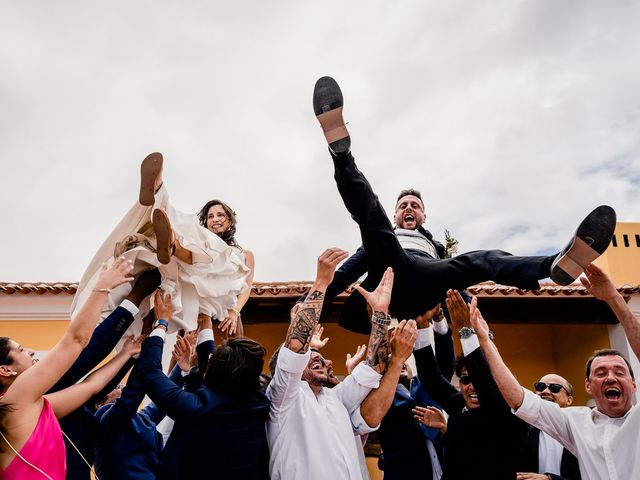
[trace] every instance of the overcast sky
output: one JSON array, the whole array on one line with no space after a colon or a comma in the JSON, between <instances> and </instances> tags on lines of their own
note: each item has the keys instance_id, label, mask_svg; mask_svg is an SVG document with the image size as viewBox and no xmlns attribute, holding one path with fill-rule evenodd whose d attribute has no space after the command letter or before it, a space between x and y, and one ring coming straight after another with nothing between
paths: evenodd
<instances>
[{"instance_id":1,"label":"overcast sky","mask_svg":"<svg viewBox=\"0 0 640 480\"><path fill-rule=\"evenodd\" d=\"M239 242L256 253L256 281L313 279L316 256L326 247L339 246L353 252L359 244L359 231L344 208L333 182L331 161L310 103L315 80L324 74L335 77L343 89L354 155L390 213L398 190L411 186L422 191L427 207L427 227L440 239L447 228L461 242L461 251L495 247L525 255L561 249L584 215L600 203L614 206L620 221L640 221L638 206L640 171L640 11L636 1L510 0L485 2L424 0L412 2L369 1L71 1L2 1L0 20L0 191L2 227L0 238L0 281L78 281L94 252L138 196L139 164L149 152L160 151L165 157L164 179L176 208L193 213L211 197L225 200L237 211Z\"/></svg>"}]
</instances>

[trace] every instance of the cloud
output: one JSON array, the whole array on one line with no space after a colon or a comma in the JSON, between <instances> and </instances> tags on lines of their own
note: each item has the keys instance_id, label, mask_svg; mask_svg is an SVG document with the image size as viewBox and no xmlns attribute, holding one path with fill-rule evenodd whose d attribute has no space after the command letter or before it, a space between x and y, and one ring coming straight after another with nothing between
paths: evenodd
<instances>
[{"instance_id":1,"label":"cloud","mask_svg":"<svg viewBox=\"0 0 640 480\"><path fill-rule=\"evenodd\" d=\"M502 1L485 4L425 1L399 5L383 2L246 2L223 4L208 2L70 2L54 5L17 1L3 10L0 85L0 147L4 169L0 184L3 230L0 242L0 281L77 280L96 249L137 196L139 163L150 151L161 151L167 160L165 178L174 204L183 211L195 211L210 197L229 202L239 214L238 236L242 244L256 252L257 281L312 279L316 259L324 248L335 245L355 251L360 234L343 206L333 183L331 162L310 106L314 80L329 73L342 84L355 157L386 207L392 210L397 191L411 185L424 192L429 227L439 239L446 227L461 243L461 250L500 248L524 255L560 249L582 217L601 202L615 206L620 220L637 221L640 114L639 69L633 46L638 44L638 6L633 2Z\"/></svg>"}]
</instances>

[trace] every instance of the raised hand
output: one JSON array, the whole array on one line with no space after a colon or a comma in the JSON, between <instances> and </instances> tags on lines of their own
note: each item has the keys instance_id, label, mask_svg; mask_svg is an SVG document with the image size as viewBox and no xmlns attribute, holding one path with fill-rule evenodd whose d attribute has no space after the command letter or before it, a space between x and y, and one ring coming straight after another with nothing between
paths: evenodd
<instances>
[{"instance_id":1,"label":"raised hand","mask_svg":"<svg viewBox=\"0 0 640 480\"><path fill-rule=\"evenodd\" d=\"M364 358L365 354L367 350L367 346L363 344L358 346L356 352L353 356L349 353L347 353L345 364L348 374L351 374L353 370Z\"/></svg>"},{"instance_id":2,"label":"raised hand","mask_svg":"<svg viewBox=\"0 0 640 480\"><path fill-rule=\"evenodd\" d=\"M324 291L331 282L338 264L348 257L348 252L333 246L323 252L318 259L317 266L317 272L313 290L320 290Z\"/></svg>"},{"instance_id":3,"label":"raised hand","mask_svg":"<svg viewBox=\"0 0 640 480\"><path fill-rule=\"evenodd\" d=\"M312 349L319 350L324 347L325 347L329 340L328 336L327 338L321 339L324 329L320 324L317 324L314 329L310 342L310 348Z\"/></svg>"},{"instance_id":4,"label":"raised hand","mask_svg":"<svg viewBox=\"0 0 640 480\"><path fill-rule=\"evenodd\" d=\"M431 428L435 428L440 430L443 435L446 432L447 422L445 417L442 411L434 407L425 407L417 406L412 410L415 420L424 425Z\"/></svg>"},{"instance_id":5,"label":"raised hand","mask_svg":"<svg viewBox=\"0 0 640 480\"><path fill-rule=\"evenodd\" d=\"M240 319L240 315L234 310L230 310L227 317L220 323L219 327L222 332L226 332L229 336L233 336L238 328L238 323Z\"/></svg>"},{"instance_id":6,"label":"raised hand","mask_svg":"<svg viewBox=\"0 0 640 480\"><path fill-rule=\"evenodd\" d=\"M470 307L470 322L471 326L476 333L480 342L486 341L490 341L490 331L489 327L487 323L482 316L480 311L477 305L477 299L474 295Z\"/></svg>"},{"instance_id":7,"label":"raised hand","mask_svg":"<svg viewBox=\"0 0 640 480\"><path fill-rule=\"evenodd\" d=\"M407 359L411 356L417 336L417 326L415 320L402 320L394 330L391 336L391 357L392 361L396 361L401 364L405 363Z\"/></svg>"},{"instance_id":8,"label":"raised hand","mask_svg":"<svg viewBox=\"0 0 640 480\"><path fill-rule=\"evenodd\" d=\"M94 291L103 291L108 293L114 288L122 284L133 281L134 277L128 275L133 269L133 262L127 259L123 256L118 257L109 269L105 263L101 270L94 288Z\"/></svg>"},{"instance_id":9,"label":"raised hand","mask_svg":"<svg viewBox=\"0 0 640 480\"><path fill-rule=\"evenodd\" d=\"M469 312L469 307L457 290L448 290L447 294L446 303L453 329L456 331L464 327L471 327Z\"/></svg>"},{"instance_id":10,"label":"raised hand","mask_svg":"<svg viewBox=\"0 0 640 480\"><path fill-rule=\"evenodd\" d=\"M130 357L132 357L140 353L141 349L142 341L146 338L143 334L135 338L134 335L131 335L126 338L121 350L122 352Z\"/></svg>"},{"instance_id":11,"label":"raised hand","mask_svg":"<svg viewBox=\"0 0 640 480\"><path fill-rule=\"evenodd\" d=\"M416 322L418 330L419 329L427 328L433 320L438 318L438 317L442 316L442 311L440 302L431 309L420 315L416 317Z\"/></svg>"},{"instance_id":12,"label":"raised hand","mask_svg":"<svg viewBox=\"0 0 640 480\"><path fill-rule=\"evenodd\" d=\"M355 286L356 290L364 297L371 308L375 312L379 312L384 314L388 314L388 308L390 303L394 277L394 273L392 267L387 267L379 284L373 292L369 292L365 290L359 285Z\"/></svg>"},{"instance_id":13,"label":"raised hand","mask_svg":"<svg viewBox=\"0 0 640 480\"><path fill-rule=\"evenodd\" d=\"M190 333L182 337L178 337L175 344L172 352L172 356L183 372L188 372L194 366L192 362L194 356L195 334Z\"/></svg>"},{"instance_id":14,"label":"raised hand","mask_svg":"<svg viewBox=\"0 0 640 480\"><path fill-rule=\"evenodd\" d=\"M614 300L619 294L617 290L611 281L608 275L603 272L600 268L593 264L589 264L585 269L584 274L586 275L580 277L580 281L595 298L608 302Z\"/></svg>"},{"instance_id":15,"label":"raised hand","mask_svg":"<svg viewBox=\"0 0 640 480\"><path fill-rule=\"evenodd\" d=\"M168 293L163 296L163 293L161 289L157 289L154 296L154 308L155 316L156 320L161 319L165 320L170 321L173 315L174 308L172 302L171 295Z\"/></svg>"}]
</instances>

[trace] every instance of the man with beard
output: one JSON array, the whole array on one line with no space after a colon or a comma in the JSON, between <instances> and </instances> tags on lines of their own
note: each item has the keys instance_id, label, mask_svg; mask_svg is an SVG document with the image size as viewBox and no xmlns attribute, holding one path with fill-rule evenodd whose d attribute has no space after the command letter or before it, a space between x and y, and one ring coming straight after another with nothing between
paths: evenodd
<instances>
[{"instance_id":1,"label":"man with beard","mask_svg":"<svg viewBox=\"0 0 640 480\"><path fill-rule=\"evenodd\" d=\"M391 320L387 313L393 282L393 272L390 268L385 272L377 289L371 293L361 290L373 310L371 334L365 361L357 366L345 380L331 389L325 387L328 377L327 362L319 352L310 350L310 342L319 318L326 289L332 279L337 265L347 257L347 253L337 248L327 249L319 258L316 279L304 302L295 305L291 313L291 324L284 344L278 352L274 374L267 390L267 396L271 402L267 431L270 450L270 472L272 480L317 478L361 480L363 476L360 467L352 423L350 417L373 388L378 387L386 361L403 364L406 358L400 354L389 356L388 326ZM410 354L414 342L410 342L406 357Z\"/></svg>"},{"instance_id":2,"label":"man with beard","mask_svg":"<svg viewBox=\"0 0 640 480\"><path fill-rule=\"evenodd\" d=\"M387 267L391 266L395 273L395 285L390 306L397 318L415 318L439 303L449 289L462 290L472 285L489 280L526 289L539 289L538 280L550 277L558 284L569 285L580 275L587 264L599 257L609 247L616 223L615 211L609 206L599 206L584 219L563 251L549 256L515 256L500 250L475 251L461 254L453 258L440 259L443 252L421 226L425 219L423 202L413 189L402 193L395 207L394 229L372 187L357 166L351 151L351 139L342 117L343 97L337 82L329 77L322 77L316 83L313 96L314 112L323 130L334 165L334 176L338 190L347 209L359 227L362 240L362 252L348 260L336 275L336 281L328 290L327 299L340 293L366 271L368 275L362 282L363 287L370 290L376 285ZM369 325L365 300L355 291L347 300L341 314L340 325L358 333L369 333Z\"/></svg>"}]
</instances>

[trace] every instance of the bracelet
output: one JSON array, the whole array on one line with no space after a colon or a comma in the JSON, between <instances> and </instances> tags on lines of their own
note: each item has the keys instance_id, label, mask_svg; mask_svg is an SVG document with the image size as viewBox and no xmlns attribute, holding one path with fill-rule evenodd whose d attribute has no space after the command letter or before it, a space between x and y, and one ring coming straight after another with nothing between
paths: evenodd
<instances>
[{"instance_id":1,"label":"bracelet","mask_svg":"<svg viewBox=\"0 0 640 480\"><path fill-rule=\"evenodd\" d=\"M371 319L372 323L380 326L387 327L390 325L391 321L391 316L387 313L380 312L376 311L374 311Z\"/></svg>"},{"instance_id":2,"label":"bracelet","mask_svg":"<svg viewBox=\"0 0 640 480\"><path fill-rule=\"evenodd\" d=\"M157 319L153 325L153 329L163 326L166 332L168 329L169 324L167 320L161 319Z\"/></svg>"},{"instance_id":3,"label":"bracelet","mask_svg":"<svg viewBox=\"0 0 640 480\"><path fill-rule=\"evenodd\" d=\"M111 293L112 290L108 288L99 288L101 289L96 289L92 290L93 292L104 293Z\"/></svg>"},{"instance_id":4,"label":"bracelet","mask_svg":"<svg viewBox=\"0 0 640 480\"><path fill-rule=\"evenodd\" d=\"M239 319L241 316L241 312L237 309L235 308L231 308L227 310L230 312L235 312Z\"/></svg>"}]
</instances>

